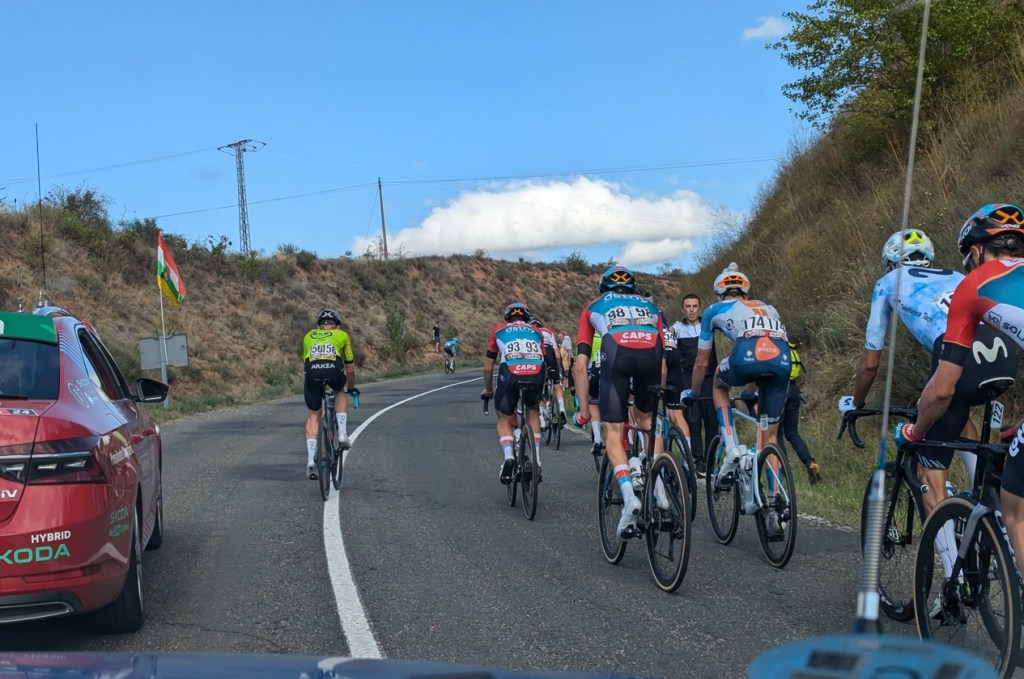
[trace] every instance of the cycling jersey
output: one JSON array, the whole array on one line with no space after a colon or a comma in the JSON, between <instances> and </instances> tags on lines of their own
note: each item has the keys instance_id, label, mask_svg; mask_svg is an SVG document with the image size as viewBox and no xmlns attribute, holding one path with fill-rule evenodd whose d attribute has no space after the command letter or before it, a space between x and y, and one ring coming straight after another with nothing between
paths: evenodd
<instances>
[{"instance_id":1,"label":"cycling jersey","mask_svg":"<svg viewBox=\"0 0 1024 679\"><path fill-rule=\"evenodd\" d=\"M486 354L488 358L497 359L500 365L506 365L513 376L527 376L540 374L544 366L543 337L535 328L523 322L503 323L498 324L492 329Z\"/></svg>"},{"instance_id":2,"label":"cycling jersey","mask_svg":"<svg viewBox=\"0 0 1024 679\"><path fill-rule=\"evenodd\" d=\"M993 353L998 350L998 346L981 348L974 346L975 333L979 322L983 322L1000 331L1024 348L1024 259L1000 259L984 263L966 276L956 289L949 307L949 314L941 358L962 366L970 352L988 351Z\"/></svg>"},{"instance_id":3,"label":"cycling jersey","mask_svg":"<svg viewBox=\"0 0 1024 679\"><path fill-rule=\"evenodd\" d=\"M598 298L585 307L580 317L577 338L578 344L589 344L595 332L606 342L609 337L616 345L631 349L652 349L661 343L662 324L660 311L654 304L637 295L621 294L609 292Z\"/></svg>"},{"instance_id":4,"label":"cycling jersey","mask_svg":"<svg viewBox=\"0 0 1024 679\"><path fill-rule=\"evenodd\" d=\"M540 333L543 339L543 351L549 374L553 380L561 382L561 363L558 358L558 345L556 337L553 331L543 326L537 327L535 326L537 331Z\"/></svg>"},{"instance_id":5,"label":"cycling jersey","mask_svg":"<svg viewBox=\"0 0 1024 679\"><path fill-rule=\"evenodd\" d=\"M775 307L755 300L731 299L717 302L709 307L702 319L700 336L698 342L698 349L711 349L713 345L713 334L716 329L733 341L758 337L767 338L788 342L786 330Z\"/></svg>"},{"instance_id":6,"label":"cycling jersey","mask_svg":"<svg viewBox=\"0 0 1024 679\"><path fill-rule=\"evenodd\" d=\"M328 361L335 363L339 357L347 364L355 362L349 335L344 331L339 329L327 330L316 328L306 334L303 341L303 359L305 363Z\"/></svg>"},{"instance_id":7,"label":"cycling jersey","mask_svg":"<svg viewBox=\"0 0 1024 679\"><path fill-rule=\"evenodd\" d=\"M908 266L887 273L876 282L872 296L871 309L866 334L865 349L879 352L884 348L891 309L899 302L898 314L905 326L922 345L930 350L936 340L945 330L950 301L957 286L964 278L963 274L951 270ZM899 290L895 287L899 276Z\"/></svg>"}]
</instances>

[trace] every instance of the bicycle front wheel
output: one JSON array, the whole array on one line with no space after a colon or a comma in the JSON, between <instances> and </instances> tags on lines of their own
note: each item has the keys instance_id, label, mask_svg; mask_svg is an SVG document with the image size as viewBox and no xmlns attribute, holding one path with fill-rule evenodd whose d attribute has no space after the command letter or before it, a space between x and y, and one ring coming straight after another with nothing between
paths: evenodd
<instances>
[{"instance_id":1,"label":"bicycle front wheel","mask_svg":"<svg viewBox=\"0 0 1024 679\"><path fill-rule=\"evenodd\" d=\"M971 536L964 534L974 506L963 498L949 498L938 505L925 522L915 560L913 600L918 632L922 639L933 639L968 650L989 662L1002 677L1011 676L1014 670L1021 632L1021 605L1018 577L1012 555L1001 528L991 514L982 517ZM966 557L961 560L956 556L964 540L969 540Z\"/></svg>"},{"instance_id":2,"label":"bicycle front wheel","mask_svg":"<svg viewBox=\"0 0 1024 679\"><path fill-rule=\"evenodd\" d=\"M690 501L689 516L691 523L694 519L696 512L697 494L696 469L690 449L681 431L675 427L671 427L669 431L668 450L675 458L681 467L683 472Z\"/></svg>"},{"instance_id":3,"label":"bicycle front wheel","mask_svg":"<svg viewBox=\"0 0 1024 679\"><path fill-rule=\"evenodd\" d=\"M599 523L602 551L607 561L613 564L618 564L624 556L627 544L618 534L618 523L623 507L623 502L619 488L613 474L613 469L608 460L607 455L602 455L599 472L598 495L598 505Z\"/></svg>"},{"instance_id":4,"label":"bicycle front wheel","mask_svg":"<svg viewBox=\"0 0 1024 679\"><path fill-rule=\"evenodd\" d=\"M546 423L546 427L542 427L542 433L545 445L550 445L552 440L553 432L555 426L554 421L554 413L551 399L542 402L541 407L543 410L544 419Z\"/></svg>"},{"instance_id":5,"label":"bicycle front wheel","mask_svg":"<svg viewBox=\"0 0 1024 679\"><path fill-rule=\"evenodd\" d=\"M553 426L554 432L553 431L554 444L555 450L559 450L563 426L560 419L560 414L559 418Z\"/></svg>"},{"instance_id":6,"label":"bicycle front wheel","mask_svg":"<svg viewBox=\"0 0 1024 679\"><path fill-rule=\"evenodd\" d=\"M343 456L344 452L339 448L334 448L331 458L331 479L333 487L337 492L340 488L343 472ZM333 440L337 441L338 431L337 419L333 419L334 424L332 428L333 436Z\"/></svg>"},{"instance_id":7,"label":"bicycle front wheel","mask_svg":"<svg viewBox=\"0 0 1024 679\"><path fill-rule=\"evenodd\" d=\"M326 501L329 495L331 483L331 460L333 456L333 443L329 434L329 430L325 419L322 415L319 430L319 437L315 462L320 492L323 500Z\"/></svg>"},{"instance_id":8,"label":"bicycle front wheel","mask_svg":"<svg viewBox=\"0 0 1024 679\"><path fill-rule=\"evenodd\" d=\"M914 618L913 594L914 564L922 533L921 514L905 478L887 470L883 494L884 512L878 587L881 609L890 619L906 623ZM864 495L861 520L861 546L863 551L867 543L866 534L868 523L869 498L872 482L869 478Z\"/></svg>"},{"instance_id":9,"label":"bicycle front wheel","mask_svg":"<svg viewBox=\"0 0 1024 679\"><path fill-rule=\"evenodd\" d=\"M676 459L670 455L658 455L648 474L645 503L648 522L645 533L648 557L652 574L659 588L666 592L672 593L681 585L687 569L690 549L690 523L692 519L689 515L691 505L686 477Z\"/></svg>"},{"instance_id":10,"label":"bicycle front wheel","mask_svg":"<svg viewBox=\"0 0 1024 679\"><path fill-rule=\"evenodd\" d=\"M714 452L707 455L705 481L707 502L712 529L718 541L725 546L732 542L737 532L739 517L739 491L734 477L718 482L717 473L724 459L724 447L720 436L716 436L707 449Z\"/></svg>"},{"instance_id":11,"label":"bicycle front wheel","mask_svg":"<svg viewBox=\"0 0 1024 679\"><path fill-rule=\"evenodd\" d=\"M540 467L537 461L536 445L532 429L529 424L524 424L521 433L519 458L521 463L520 472L520 482L522 486L523 510L527 519L533 520L537 510L537 492L541 474Z\"/></svg>"},{"instance_id":12,"label":"bicycle front wheel","mask_svg":"<svg viewBox=\"0 0 1024 679\"><path fill-rule=\"evenodd\" d=\"M774 444L767 444L758 456L757 469L759 490L762 506L755 515L759 538L766 557L770 564L777 568L782 568L788 563L794 550L797 528L797 510L794 482L787 459Z\"/></svg>"}]
</instances>

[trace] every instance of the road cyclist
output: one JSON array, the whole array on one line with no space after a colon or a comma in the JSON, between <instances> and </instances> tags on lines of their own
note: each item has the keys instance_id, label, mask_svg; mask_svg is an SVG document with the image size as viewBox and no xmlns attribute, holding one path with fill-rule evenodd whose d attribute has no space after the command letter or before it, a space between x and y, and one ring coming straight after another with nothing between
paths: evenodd
<instances>
[{"instance_id":1,"label":"road cyclist","mask_svg":"<svg viewBox=\"0 0 1024 679\"><path fill-rule=\"evenodd\" d=\"M341 317L335 310L323 309L317 317L317 326L306 334L303 340L304 398L308 411L305 429L307 449L307 477L312 480L318 479L316 463L318 429L325 383L336 393L344 391L358 395L358 391L355 387L355 369L353 349L349 335L341 329ZM347 398L335 399L337 430L337 445L342 452L350 447L350 440L347 433Z\"/></svg>"},{"instance_id":2,"label":"road cyclist","mask_svg":"<svg viewBox=\"0 0 1024 679\"><path fill-rule=\"evenodd\" d=\"M443 349L445 356L445 374L454 373L455 369L455 359L458 354L458 347L459 337L454 337L447 340L444 344Z\"/></svg>"},{"instance_id":3,"label":"road cyclist","mask_svg":"<svg viewBox=\"0 0 1024 679\"><path fill-rule=\"evenodd\" d=\"M714 494L738 497L732 486L743 479L737 473L740 460L745 459L744 474L750 473L753 467L751 451L736 438L730 387L745 387L740 398L757 398L759 406L757 441L757 475L762 476L762 463L767 461L768 497L763 499L767 512L753 505L743 507L744 511L757 511L759 532L764 521L763 533L768 542L782 542L791 548L796 526L795 497L781 497L782 485L771 480L792 482L781 463L785 461L777 447L779 422L787 395L791 366L787 331L777 311L772 305L749 299L750 281L733 262L714 281L714 290L718 301L710 306L702 318L698 349L690 385L701 385L707 371L716 330L734 342L733 350L715 369L713 397L719 424L721 443L708 454L708 503L711 510ZM683 392L681 400L687 407L697 398L692 389ZM777 507L778 502L789 503L790 507Z\"/></svg>"},{"instance_id":4,"label":"road cyclist","mask_svg":"<svg viewBox=\"0 0 1024 679\"><path fill-rule=\"evenodd\" d=\"M494 326L490 334L484 360L482 400L493 398L497 417L497 434L503 457L499 475L500 482L505 486L513 482L515 469L513 417L521 393L526 407L526 420L529 425L536 451L537 468L535 472L539 483L541 479L540 448L541 439L538 406L544 379L543 337L529 322L529 308L521 302L513 302L506 307L503 321ZM494 389L494 371L496 364L498 369L497 385ZM520 384L524 386L523 390L518 389Z\"/></svg>"}]
</instances>

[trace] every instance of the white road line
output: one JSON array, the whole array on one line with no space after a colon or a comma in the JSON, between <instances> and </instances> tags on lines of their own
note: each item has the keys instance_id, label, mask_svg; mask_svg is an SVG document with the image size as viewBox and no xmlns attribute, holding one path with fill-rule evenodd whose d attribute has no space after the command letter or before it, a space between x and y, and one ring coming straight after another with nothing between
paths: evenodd
<instances>
[{"instance_id":1,"label":"white road line","mask_svg":"<svg viewBox=\"0 0 1024 679\"><path fill-rule=\"evenodd\" d=\"M329 574L343 631L348 643L350 655L355 658L383 659L383 654L373 634L352 575L340 526L338 492L332 492L324 506L323 534ZM350 437L353 444L364 429L378 417L392 409L423 396L481 379L476 378L453 383L415 395L393 404L375 413L359 426ZM343 466L352 449L344 453L342 460Z\"/></svg>"}]
</instances>

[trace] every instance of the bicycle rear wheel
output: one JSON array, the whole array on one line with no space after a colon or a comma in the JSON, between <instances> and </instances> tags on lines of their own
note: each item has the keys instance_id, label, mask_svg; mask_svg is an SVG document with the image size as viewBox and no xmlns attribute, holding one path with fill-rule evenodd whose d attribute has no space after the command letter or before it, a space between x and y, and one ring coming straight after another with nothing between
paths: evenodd
<instances>
[{"instance_id":1,"label":"bicycle rear wheel","mask_svg":"<svg viewBox=\"0 0 1024 679\"><path fill-rule=\"evenodd\" d=\"M554 444L555 450L560 450L560 445L561 437L563 426L560 419L560 414L559 414L553 426L553 432Z\"/></svg>"},{"instance_id":2,"label":"bicycle rear wheel","mask_svg":"<svg viewBox=\"0 0 1024 679\"><path fill-rule=\"evenodd\" d=\"M329 495L331 482L331 460L334 454L333 443L330 436L325 416L321 414L321 420L319 430L319 438L315 462L317 473L320 492L323 500L326 501Z\"/></svg>"},{"instance_id":3,"label":"bicycle rear wheel","mask_svg":"<svg viewBox=\"0 0 1024 679\"><path fill-rule=\"evenodd\" d=\"M530 520L534 519L537 509L537 497L540 474L537 462L536 446L532 429L529 424L524 424L521 432L519 458L521 463L520 470L520 481L522 485L523 510L526 517Z\"/></svg>"},{"instance_id":4,"label":"bicycle rear wheel","mask_svg":"<svg viewBox=\"0 0 1024 679\"><path fill-rule=\"evenodd\" d=\"M797 528L797 510L794 482L787 459L774 444L767 444L758 456L757 475L762 506L754 515L762 548L770 564L777 568L782 568L788 563L794 551Z\"/></svg>"},{"instance_id":5,"label":"bicycle rear wheel","mask_svg":"<svg viewBox=\"0 0 1024 679\"><path fill-rule=\"evenodd\" d=\"M722 443L721 436L715 436L708 448L709 452L706 463L705 489L711 525L714 533L719 542L724 545L731 543L737 532L739 517L739 491L734 478L725 480L720 485L717 481L717 471L723 461L725 452Z\"/></svg>"},{"instance_id":6,"label":"bicycle rear wheel","mask_svg":"<svg viewBox=\"0 0 1024 679\"><path fill-rule=\"evenodd\" d=\"M337 492L340 488L343 472L343 456L344 452L340 448L333 448L331 467L331 479L333 487ZM332 430L332 439L337 442L338 436L338 429L337 420L332 412L330 416L333 423Z\"/></svg>"},{"instance_id":7,"label":"bicycle rear wheel","mask_svg":"<svg viewBox=\"0 0 1024 679\"><path fill-rule=\"evenodd\" d=\"M914 619L914 608L913 604L915 559L922 536L921 514L904 477L887 470L883 492L884 512L878 585L881 609L890 618L902 623ZM871 491L871 480L869 479L864 495L861 520L861 541L862 553L866 544L866 531L868 523L868 498Z\"/></svg>"},{"instance_id":8,"label":"bicycle rear wheel","mask_svg":"<svg viewBox=\"0 0 1024 679\"><path fill-rule=\"evenodd\" d=\"M550 398L541 401L541 406L546 427L542 427L542 434L545 445L550 445L552 440L553 432L555 426L554 421L553 404Z\"/></svg>"},{"instance_id":9,"label":"bicycle rear wheel","mask_svg":"<svg viewBox=\"0 0 1024 679\"><path fill-rule=\"evenodd\" d=\"M622 497L606 454L601 459L598 488L598 505L599 523L602 551L607 561L613 564L618 564L624 556L627 544L618 534L618 522L620 518L623 506Z\"/></svg>"},{"instance_id":10,"label":"bicycle rear wheel","mask_svg":"<svg viewBox=\"0 0 1024 679\"><path fill-rule=\"evenodd\" d=\"M992 515L981 517L972 536L963 535L974 505L961 498L951 498L941 502L925 522L915 560L914 577L914 607L919 635L924 639L934 639L972 652L991 664L1002 678L1012 675L1021 638L1021 606L1018 576L1009 547ZM966 559L957 561L957 551L965 539L970 540ZM952 564L953 574L947 578L943 565L943 556ZM942 546L935 544L941 534Z\"/></svg>"},{"instance_id":11,"label":"bicycle rear wheel","mask_svg":"<svg viewBox=\"0 0 1024 679\"><path fill-rule=\"evenodd\" d=\"M675 427L671 427L669 431L668 450L675 458L682 469L685 479L690 502L689 515L690 521L694 520L696 512L697 494L696 469L691 452L681 431Z\"/></svg>"},{"instance_id":12,"label":"bicycle rear wheel","mask_svg":"<svg viewBox=\"0 0 1024 679\"><path fill-rule=\"evenodd\" d=\"M689 515L691 505L686 477L676 459L670 455L658 455L649 471L645 501L646 515L648 522L645 533L648 557L652 574L659 588L666 592L672 593L681 585L687 569L690 549L690 523L692 519ZM667 507L660 509L657 499L659 488L663 489Z\"/></svg>"}]
</instances>

